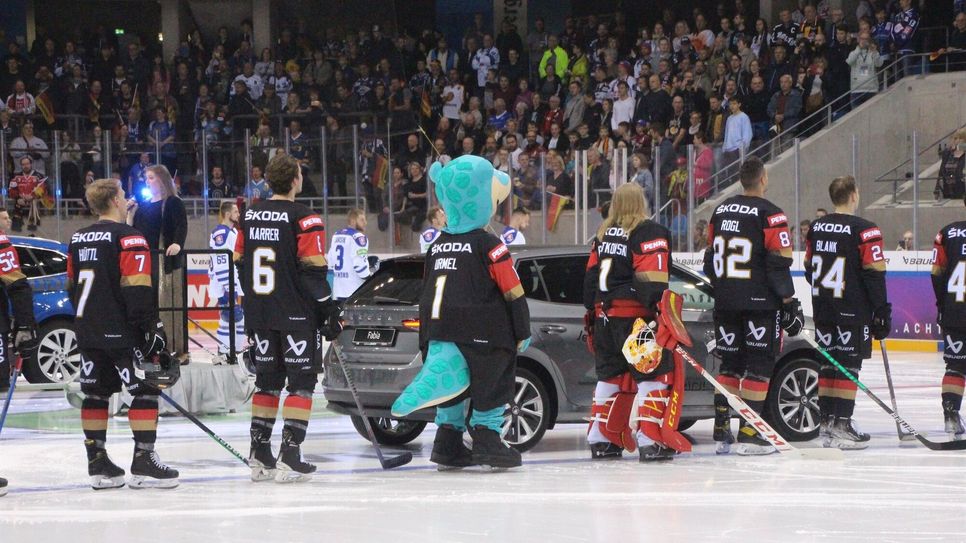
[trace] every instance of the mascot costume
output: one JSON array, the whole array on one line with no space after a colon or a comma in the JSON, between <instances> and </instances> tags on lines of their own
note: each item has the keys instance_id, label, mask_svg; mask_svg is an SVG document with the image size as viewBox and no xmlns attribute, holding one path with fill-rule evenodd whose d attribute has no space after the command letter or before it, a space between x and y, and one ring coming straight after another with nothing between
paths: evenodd
<instances>
[{"instance_id":1,"label":"mascot costume","mask_svg":"<svg viewBox=\"0 0 966 543\"><path fill-rule=\"evenodd\" d=\"M392 416L402 418L418 410L436 406L437 432L431 457L441 470L458 469L473 465L502 469L521 465L520 454L505 443L501 436L506 406L512 398L515 382L516 353L524 351L530 344L530 327L527 303L508 248L497 236L484 230L502 200L510 194L510 179L481 157L466 155L453 160L444 166L436 161L428 173L435 186L435 193L447 216L447 224L427 252L422 295L420 299L420 346L424 361L422 369L392 405ZM464 446L462 438L468 427L473 440L472 452Z\"/></svg>"}]
</instances>

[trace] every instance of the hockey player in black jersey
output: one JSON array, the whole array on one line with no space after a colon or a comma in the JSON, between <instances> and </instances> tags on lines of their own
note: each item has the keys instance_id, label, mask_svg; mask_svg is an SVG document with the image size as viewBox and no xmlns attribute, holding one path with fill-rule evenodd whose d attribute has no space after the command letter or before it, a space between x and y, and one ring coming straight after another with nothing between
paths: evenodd
<instances>
[{"instance_id":1,"label":"hockey player in black jersey","mask_svg":"<svg viewBox=\"0 0 966 543\"><path fill-rule=\"evenodd\" d=\"M0 263L0 321L0 394L0 402L9 389L8 372L12 373L14 362L8 348L7 339L10 330L14 332L14 349L23 359L35 356L38 343L36 337L36 324L34 320L32 290L20 266L19 255L7 236L5 231L9 224L9 218L4 216L0 218ZM5 495L7 484L6 479L0 478L0 496ZM0 215L6 215L6 211L0 211Z\"/></svg>"},{"instance_id":2,"label":"hockey player in black jersey","mask_svg":"<svg viewBox=\"0 0 966 543\"><path fill-rule=\"evenodd\" d=\"M252 401L251 444L250 462L253 481L275 480L284 483L308 480L317 467L302 460L300 447L305 438L312 407L312 396L321 366L321 339L323 332L331 340L342 330L338 318L338 307L332 299L327 277L323 220L307 207L294 201L295 195L301 191L303 180L298 162L290 156L277 156L268 164L266 174L274 196L255 203L245 212L235 248L235 258L240 264L247 332L253 344L247 353L256 373L255 392ZM283 408L282 444L277 459L272 451L271 439L283 387L288 393Z\"/></svg>"},{"instance_id":3,"label":"hockey player in black jersey","mask_svg":"<svg viewBox=\"0 0 966 543\"><path fill-rule=\"evenodd\" d=\"M420 302L420 345L424 359L423 368L392 405L392 415L400 418L425 407L437 406L435 421L438 427L430 460L442 470L458 469L472 465L501 469L521 466L521 454L502 440L501 432L506 416L506 406L512 399L515 379L516 353L525 351L530 344L530 326L528 306L508 248L497 236L484 230L500 201L509 195L509 178L480 156L464 155L443 166L436 162L430 170L437 196L447 215L447 226L428 250ZM472 452L463 445L462 436L467 427L467 409L469 413L469 432L473 439Z\"/></svg>"},{"instance_id":4,"label":"hockey player in black jersey","mask_svg":"<svg viewBox=\"0 0 966 543\"><path fill-rule=\"evenodd\" d=\"M643 189L637 183L627 183L616 190L607 215L594 240L588 260L584 285L584 306L594 314L593 341L597 379L588 437L592 459L620 458L623 448L632 451L638 448L640 462L671 460L676 453L690 451L690 443L677 431L676 422L662 432L669 416L679 412L684 388L672 396L669 386L683 379L683 366L676 368L671 353L660 348L647 326L655 321L659 303L668 286L671 254L668 229L650 220ZM625 353L629 341L648 351L629 360ZM642 333L645 341L637 342Z\"/></svg>"},{"instance_id":5,"label":"hockey player in black jersey","mask_svg":"<svg viewBox=\"0 0 966 543\"><path fill-rule=\"evenodd\" d=\"M936 237L933 251L932 282L935 293L938 313L937 320L942 328L945 345L944 357L946 369L942 382L942 404L945 422L945 431L954 439L964 439L966 433L959 413L966 384L966 220L951 223L940 230Z\"/></svg>"},{"instance_id":6,"label":"hockey player in black jersey","mask_svg":"<svg viewBox=\"0 0 966 543\"><path fill-rule=\"evenodd\" d=\"M756 412L762 413L776 357L780 349L782 329L792 336L799 334L804 320L800 304L793 296L794 290L790 273L792 246L786 214L764 197L768 184L768 177L761 159L751 156L741 165L739 173L744 193L726 200L715 208L708 227L708 248L705 254L703 270L713 285L715 298L714 319L716 350L722 361L717 380L730 392L737 394ZM730 412L726 397L715 393L715 414L714 437L718 453L727 453L734 440L730 426ZM770 454L776 451L755 429L742 420L739 430L737 453L744 455Z\"/></svg>"},{"instance_id":7,"label":"hockey player in black jersey","mask_svg":"<svg viewBox=\"0 0 966 543\"><path fill-rule=\"evenodd\" d=\"M887 300L883 238L880 230L875 224L854 215L859 204L859 194L853 177L845 176L834 179L829 187L829 193L835 211L813 222L806 236L805 277L811 285L816 338L819 345L857 377L863 361L871 356L871 339L884 340L891 330L891 306ZM820 425L825 447L845 449L865 449L868 445L870 435L858 431L852 422L857 386L826 361L820 369L819 390Z\"/></svg>"},{"instance_id":8,"label":"hockey player in black jersey","mask_svg":"<svg viewBox=\"0 0 966 543\"><path fill-rule=\"evenodd\" d=\"M74 233L69 244L67 270L69 293L76 313L73 326L81 356L81 373L79 379L84 396L81 417L92 487L96 490L123 487L125 472L111 461L105 448L109 414L109 398L124 386L133 397L128 414L135 444L129 484L132 488L175 488L178 484L178 471L163 464L155 451L158 411L158 390L150 372L145 372L141 361L163 359L162 371L176 371L177 365L165 351L166 338L151 285L151 254L148 243L140 232L125 223L126 203L119 181L106 179L93 182L86 190L86 198L92 211L98 215L97 222Z\"/></svg>"}]
</instances>

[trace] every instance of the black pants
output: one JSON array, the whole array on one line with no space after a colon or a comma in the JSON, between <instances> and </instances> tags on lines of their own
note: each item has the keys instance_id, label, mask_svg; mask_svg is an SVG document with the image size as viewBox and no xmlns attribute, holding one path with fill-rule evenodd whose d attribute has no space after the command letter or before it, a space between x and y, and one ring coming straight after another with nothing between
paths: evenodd
<instances>
[{"instance_id":1,"label":"black pants","mask_svg":"<svg viewBox=\"0 0 966 543\"><path fill-rule=\"evenodd\" d=\"M300 392L313 392L317 381L317 374L321 366L321 334L317 331L292 331L256 330L251 333L255 348L253 358L256 370L256 389L263 391L281 391L284 387L291 395Z\"/></svg>"},{"instance_id":2,"label":"black pants","mask_svg":"<svg viewBox=\"0 0 966 543\"><path fill-rule=\"evenodd\" d=\"M772 374L776 358L781 349L780 311L714 311L716 350L722 361L719 373L740 379L747 375L752 375L768 381Z\"/></svg>"},{"instance_id":3,"label":"black pants","mask_svg":"<svg viewBox=\"0 0 966 543\"><path fill-rule=\"evenodd\" d=\"M80 352L81 356L81 373L79 377L82 392L87 395L106 397L121 391L124 386L132 396L158 396L158 390L141 382L135 374L133 348L103 349L88 349L82 348Z\"/></svg>"},{"instance_id":4,"label":"black pants","mask_svg":"<svg viewBox=\"0 0 966 543\"><path fill-rule=\"evenodd\" d=\"M466 361L470 372L470 385L467 391L458 397L441 405L441 407L449 407L470 398L473 409L479 411L488 411L502 406L512 401L515 385L516 353L511 350L471 344L457 344Z\"/></svg>"}]
</instances>

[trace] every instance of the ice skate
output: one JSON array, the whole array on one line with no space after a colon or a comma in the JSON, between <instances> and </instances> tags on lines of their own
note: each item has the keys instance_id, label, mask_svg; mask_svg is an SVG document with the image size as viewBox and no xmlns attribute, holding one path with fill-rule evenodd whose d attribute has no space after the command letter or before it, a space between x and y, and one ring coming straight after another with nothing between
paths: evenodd
<instances>
[{"instance_id":1,"label":"ice skate","mask_svg":"<svg viewBox=\"0 0 966 543\"><path fill-rule=\"evenodd\" d=\"M7 491L7 487L8 483L6 479L2 478L0 478L0 497L2 497L6 495Z\"/></svg>"},{"instance_id":2,"label":"ice skate","mask_svg":"<svg viewBox=\"0 0 966 543\"><path fill-rule=\"evenodd\" d=\"M472 461L488 470L500 470L522 466L521 454L506 443L496 431L483 426L475 426L470 431L473 440Z\"/></svg>"},{"instance_id":3,"label":"ice skate","mask_svg":"<svg viewBox=\"0 0 966 543\"><path fill-rule=\"evenodd\" d=\"M737 438L736 454L743 456L757 456L773 454L778 451L753 428L742 423Z\"/></svg>"},{"instance_id":4,"label":"ice skate","mask_svg":"<svg viewBox=\"0 0 966 543\"><path fill-rule=\"evenodd\" d=\"M715 454L729 454L731 450L731 445L735 443L735 437L731 430L730 421L724 425L720 426L716 424L713 430L713 439L716 443L715 448Z\"/></svg>"},{"instance_id":5,"label":"ice skate","mask_svg":"<svg viewBox=\"0 0 966 543\"><path fill-rule=\"evenodd\" d=\"M85 440L85 446L87 450L88 464L88 473L90 477L91 485L94 490L120 488L125 485L125 471L112 462L104 448L97 446L93 440Z\"/></svg>"},{"instance_id":6,"label":"ice skate","mask_svg":"<svg viewBox=\"0 0 966 543\"><path fill-rule=\"evenodd\" d=\"M870 434L860 432L855 426L853 420L849 417L837 417L834 422L829 427L829 437L830 443L829 447L844 450L858 450L868 448L870 440Z\"/></svg>"},{"instance_id":7,"label":"ice skate","mask_svg":"<svg viewBox=\"0 0 966 543\"><path fill-rule=\"evenodd\" d=\"M300 446L292 444L283 444L277 460L276 467L275 481L283 484L308 481L312 478L311 474L315 472L317 468L315 465L304 462L301 457Z\"/></svg>"},{"instance_id":8,"label":"ice skate","mask_svg":"<svg viewBox=\"0 0 966 543\"><path fill-rule=\"evenodd\" d=\"M463 444L463 432L447 424L438 427L435 438L430 461L436 463L438 471L451 471L460 470L474 464L472 451Z\"/></svg>"},{"instance_id":9,"label":"ice skate","mask_svg":"<svg viewBox=\"0 0 966 543\"><path fill-rule=\"evenodd\" d=\"M131 467L131 476L128 483L130 487L135 489L150 488L169 489L176 488L179 484L179 472L163 463L157 453L152 449L146 449L136 448Z\"/></svg>"},{"instance_id":10,"label":"ice skate","mask_svg":"<svg viewBox=\"0 0 966 543\"><path fill-rule=\"evenodd\" d=\"M665 461L673 460L675 453L673 449L664 446L658 443L653 443L653 444L639 448L639 462L643 463Z\"/></svg>"},{"instance_id":11,"label":"ice skate","mask_svg":"<svg viewBox=\"0 0 966 543\"><path fill-rule=\"evenodd\" d=\"M960 440L964 439L966 432L958 410L951 409L951 406L944 406L944 421L945 431L952 440Z\"/></svg>"},{"instance_id":12,"label":"ice skate","mask_svg":"<svg viewBox=\"0 0 966 543\"><path fill-rule=\"evenodd\" d=\"M827 448L831 447L831 443L830 428L833 424L835 419L834 415L829 415L821 414L820 416L819 427L819 438L821 439L823 447Z\"/></svg>"},{"instance_id":13,"label":"ice skate","mask_svg":"<svg viewBox=\"0 0 966 543\"><path fill-rule=\"evenodd\" d=\"M277 463L270 442L258 442L252 444L249 460L249 465L251 469L251 480L254 482L259 482L271 480L275 478L277 471Z\"/></svg>"},{"instance_id":14,"label":"ice skate","mask_svg":"<svg viewBox=\"0 0 966 543\"><path fill-rule=\"evenodd\" d=\"M591 460L610 460L623 458L622 457L623 448L611 442L605 442L601 443L590 443Z\"/></svg>"}]
</instances>

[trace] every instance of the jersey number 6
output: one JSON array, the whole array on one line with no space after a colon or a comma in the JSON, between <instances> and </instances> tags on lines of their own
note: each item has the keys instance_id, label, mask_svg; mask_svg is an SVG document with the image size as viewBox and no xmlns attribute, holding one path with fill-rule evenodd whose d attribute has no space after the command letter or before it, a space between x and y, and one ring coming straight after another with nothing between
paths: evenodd
<instances>
[{"instance_id":1,"label":"jersey number 6","mask_svg":"<svg viewBox=\"0 0 966 543\"><path fill-rule=\"evenodd\" d=\"M276 251L271 248L261 247L254 250L253 255L253 283L252 288L255 293L263 295L271 294L275 288L275 271L271 264L276 261Z\"/></svg>"}]
</instances>

